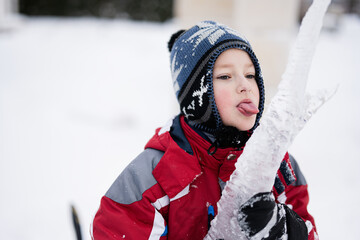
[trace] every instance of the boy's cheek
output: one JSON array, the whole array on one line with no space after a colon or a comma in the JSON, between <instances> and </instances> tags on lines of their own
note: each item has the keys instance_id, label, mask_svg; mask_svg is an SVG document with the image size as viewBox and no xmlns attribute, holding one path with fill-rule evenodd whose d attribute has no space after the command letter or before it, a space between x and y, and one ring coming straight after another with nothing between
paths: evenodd
<instances>
[{"instance_id":1,"label":"boy's cheek","mask_svg":"<svg viewBox=\"0 0 360 240\"><path fill-rule=\"evenodd\" d=\"M214 96L216 101L216 98L224 98L229 95L230 91L229 93L228 87L224 84L219 83L214 85Z\"/></svg>"},{"instance_id":2,"label":"boy's cheek","mask_svg":"<svg viewBox=\"0 0 360 240\"><path fill-rule=\"evenodd\" d=\"M217 105L222 105L226 104L224 105L231 103L231 99L229 91L225 89L219 89L215 94L214 92L215 101Z\"/></svg>"}]
</instances>

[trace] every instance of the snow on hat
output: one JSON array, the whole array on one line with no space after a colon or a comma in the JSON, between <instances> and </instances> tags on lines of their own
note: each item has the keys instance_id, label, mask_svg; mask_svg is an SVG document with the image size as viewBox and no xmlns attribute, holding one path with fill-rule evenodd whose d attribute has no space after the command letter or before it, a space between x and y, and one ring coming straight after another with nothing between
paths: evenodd
<instances>
[{"instance_id":1,"label":"snow on hat","mask_svg":"<svg viewBox=\"0 0 360 240\"><path fill-rule=\"evenodd\" d=\"M218 56L224 51L231 48L235 48L243 50L248 53L255 67L255 75L260 94L259 109L254 127L252 129L256 128L263 111L265 98L263 81L260 66L249 42L244 37L234 30L224 25L211 21L203 21L188 30L182 30L174 34L169 42L170 62L173 84L176 95L180 105L181 112L186 118L194 123L196 127L211 133L224 126L223 125L215 101L214 97L212 75L213 67Z\"/></svg>"}]
</instances>

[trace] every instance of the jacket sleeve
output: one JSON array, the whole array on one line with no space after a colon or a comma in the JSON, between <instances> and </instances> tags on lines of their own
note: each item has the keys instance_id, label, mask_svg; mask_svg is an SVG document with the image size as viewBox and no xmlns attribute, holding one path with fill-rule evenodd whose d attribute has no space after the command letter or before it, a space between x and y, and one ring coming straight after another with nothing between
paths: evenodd
<instances>
[{"instance_id":1,"label":"jacket sleeve","mask_svg":"<svg viewBox=\"0 0 360 240\"><path fill-rule=\"evenodd\" d=\"M316 240L318 238L313 217L308 213L307 208L309 199L306 182L295 160L290 156L291 163L294 171L297 177L296 181L290 185L286 186L284 191L279 195L276 194L276 201L274 195L270 192L257 194L251 198L239 208L238 220L241 227L249 239L261 239L268 240L283 239L284 235L288 235L286 239L293 240L307 240L305 239Z\"/></svg>"},{"instance_id":2,"label":"jacket sleeve","mask_svg":"<svg viewBox=\"0 0 360 240\"><path fill-rule=\"evenodd\" d=\"M132 239L136 240L149 239L166 239L166 215L165 208L161 205L166 205L167 196L158 184L152 175L152 171L161 158L163 153L159 151L151 149L147 149L134 160L125 169L115 181L110 188L102 198L99 208L94 218L91 229L92 239L98 240L107 239Z\"/></svg>"},{"instance_id":3,"label":"jacket sleeve","mask_svg":"<svg viewBox=\"0 0 360 240\"><path fill-rule=\"evenodd\" d=\"M308 211L307 209L309 201L308 186L306 180L301 171L295 159L290 155L290 161L297 179L294 183L286 187L285 191L280 195L277 198L279 202L284 204L290 209L296 213L304 221L308 231L308 240L315 240L319 239L316 229L316 227L314 219Z\"/></svg>"}]
</instances>

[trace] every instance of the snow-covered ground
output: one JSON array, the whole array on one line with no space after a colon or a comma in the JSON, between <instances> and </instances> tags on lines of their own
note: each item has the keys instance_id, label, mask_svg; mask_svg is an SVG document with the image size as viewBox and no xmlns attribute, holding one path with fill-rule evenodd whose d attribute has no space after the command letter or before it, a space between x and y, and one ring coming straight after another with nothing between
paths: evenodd
<instances>
[{"instance_id":1,"label":"snow-covered ground","mask_svg":"<svg viewBox=\"0 0 360 240\"><path fill-rule=\"evenodd\" d=\"M75 239L70 212L70 205L74 204L79 213L84 239L90 239L88 232L90 223L97 209L101 197L124 167L140 152L155 128L162 125L173 115L177 113L177 105L171 84L167 49L166 45L169 37L178 28L172 23L162 24L90 19L63 19L49 18L29 19L25 18L17 29L0 33L0 239L20 240L27 239ZM310 76L309 88L313 89L340 85L337 93L310 121L289 150L298 160L309 184L310 198L310 211L314 215L321 239L359 239L360 213L360 151L360 46L360 20L352 15L342 19L339 31L332 32L322 31Z\"/></svg>"}]
</instances>

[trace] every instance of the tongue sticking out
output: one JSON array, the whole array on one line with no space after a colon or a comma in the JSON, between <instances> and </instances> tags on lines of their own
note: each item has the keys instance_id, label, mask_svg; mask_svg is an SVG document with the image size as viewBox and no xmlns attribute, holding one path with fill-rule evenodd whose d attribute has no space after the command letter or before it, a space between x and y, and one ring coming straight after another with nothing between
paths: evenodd
<instances>
[{"instance_id":1,"label":"tongue sticking out","mask_svg":"<svg viewBox=\"0 0 360 240\"><path fill-rule=\"evenodd\" d=\"M248 116L250 116L254 114L256 114L260 111L259 110L256 106L256 105L251 102L243 102L238 105L239 112L240 111L243 115Z\"/></svg>"}]
</instances>

